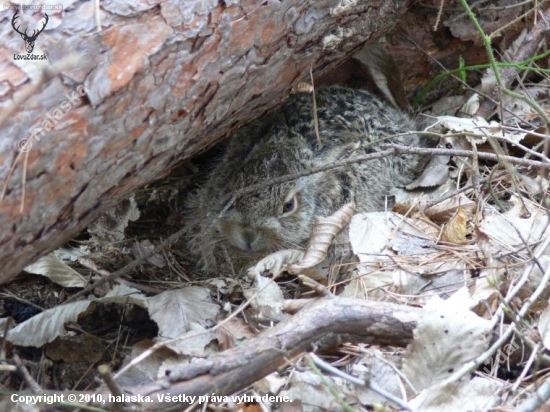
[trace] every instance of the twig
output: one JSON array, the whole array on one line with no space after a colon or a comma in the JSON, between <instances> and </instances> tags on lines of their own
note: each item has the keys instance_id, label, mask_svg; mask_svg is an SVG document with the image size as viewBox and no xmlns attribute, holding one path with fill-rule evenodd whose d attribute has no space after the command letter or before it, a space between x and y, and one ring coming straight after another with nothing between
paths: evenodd
<instances>
[{"instance_id":1,"label":"twig","mask_svg":"<svg viewBox=\"0 0 550 412\"><path fill-rule=\"evenodd\" d=\"M514 412L531 412L535 411L550 398L550 378L547 378L542 384L537 391L533 394L525 401L514 410Z\"/></svg>"},{"instance_id":2,"label":"twig","mask_svg":"<svg viewBox=\"0 0 550 412\"><path fill-rule=\"evenodd\" d=\"M203 331L194 334L167 340L155 343L152 347L143 352L132 360L132 361L115 373L115 378L119 377L132 367L150 356L158 350L172 343L184 340L190 338L194 338L202 334L214 332L228 323L246 309L250 305L253 300L257 298L260 294L270 283L266 283L261 289L257 291L238 307L239 308L213 327ZM171 378L177 378L177 374L172 374Z\"/></svg>"},{"instance_id":3,"label":"twig","mask_svg":"<svg viewBox=\"0 0 550 412\"><path fill-rule=\"evenodd\" d=\"M120 277L131 273L133 269L134 269L146 261L161 250L173 244L186 234L186 228L182 228L167 238L158 245L121 269L112 273L109 275L104 277L68 298L64 303L68 303L73 301L92 292L96 288L101 286L108 282L112 282Z\"/></svg>"},{"instance_id":4,"label":"twig","mask_svg":"<svg viewBox=\"0 0 550 412\"><path fill-rule=\"evenodd\" d=\"M550 8L542 16L540 21L534 25L523 44L520 46L512 60L514 62L520 62L533 55L538 47L548 29L546 22L550 17ZM461 0L469 15L483 39L499 87L502 88L507 88L517 76L521 69L517 67L504 68L501 73L496 66L496 62L490 45L490 41L489 37L485 35L482 29L465 0ZM497 101L499 94L498 87L491 92L491 100L485 100L478 110L476 115L485 118L493 111L496 105L493 101ZM547 116L544 114L540 116L547 120Z\"/></svg>"},{"instance_id":5,"label":"twig","mask_svg":"<svg viewBox=\"0 0 550 412\"><path fill-rule=\"evenodd\" d=\"M456 382L465 375L470 373L485 363L490 357L494 355L504 343L508 341L511 336L516 330L515 325L508 328L494 344L480 356L473 360L468 362L456 372L437 386L442 388L449 384ZM525 302L518 314L514 317L517 319L523 318L527 313L532 305L545 289L550 278L550 268L548 268L544 274L537 288L529 298ZM511 300L511 296L515 296L521 287L527 280L531 269L532 269L531 263L526 266L523 277L508 295L506 300ZM500 306L497 312L498 315L502 314L504 304L508 305L509 302L504 302ZM547 246L550 241L549 235L546 243L541 246ZM495 324L500 316L495 316L493 322ZM541 253L546 249L539 247L539 252Z\"/></svg>"},{"instance_id":6,"label":"twig","mask_svg":"<svg viewBox=\"0 0 550 412\"><path fill-rule=\"evenodd\" d=\"M349 378L351 382L363 386L365 386L361 380L347 375L328 364L323 361L312 353L305 356L307 361L307 362L312 371L318 376L339 404L343 411L348 412L353 412L354 410L344 399L342 392L335 386L334 382L320 372L319 367L339 376Z\"/></svg>"},{"instance_id":7,"label":"twig","mask_svg":"<svg viewBox=\"0 0 550 412\"><path fill-rule=\"evenodd\" d=\"M100 33L102 29L100 11L100 0L95 0L94 7L94 11L97 29L96 29L98 33Z\"/></svg>"},{"instance_id":8,"label":"twig","mask_svg":"<svg viewBox=\"0 0 550 412\"><path fill-rule=\"evenodd\" d=\"M43 390L40 386L30 374L26 367L23 364L20 358L17 353L14 353L12 357L15 365L18 371L22 376L32 392L37 394L43 392Z\"/></svg>"},{"instance_id":9,"label":"twig","mask_svg":"<svg viewBox=\"0 0 550 412\"><path fill-rule=\"evenodd\" d=\"M441 155L458 156L470 158L474 156L473 152L469 150L448 149L432 148L417 148L393 144L389 144L388 147L395 149L396 153L422 154ZM518 158L511 156L500 156L496 154L483 152L479 152L475 155L480 159L488 160L498 162L501 158L513 164L525 166L542 167L546 169L550 169L550 163L528 159ZM353 161L357 159L349 159Z\"/></svg>"},{"instance_id":10,"label":"twig","mask_svg":"<svg viewBox=\"0 0 550 412\"><path fill-rule=\"evenodd\" d=\"M22 188L20 206L20 213L23 213L24 209L25 198L26 190L26 184L28 167L28 163L29 151L26 151L24 157L22 176ZM6 186L7 188L7 183Z\"/></svg>"},{"instance_id":11,"label":"twig","mask_svg":"<svg viewBox=\"0 0 550 412\"><path fill-rule=\"evenodd\" d=\"M386 144L389 149L352 158L336 161L330 164L307 169L297 173L285 175L249 186L239 190L228 199L223 209L219 212L219 218L223 215L239 197L251 193L264 189L267 186L273 186L288 182L306 176L346 166L353 164L386 157L401 153L425 155L439 155L458 156L472 158L474 155L473 151L466 150L435 148L418 148L393 144ZM499 159L504 159L512 164L550 169L550 163L528 159L518 158L511 156L499 156L495 154L483 152L479 152L477 155L479 159L490 160L498 163ZM409 132L411 134L416 132Z\"/></svg>"},{"instance_id":12,"label":"twig","mask_svg":"<svg viewBox=\"0 0 550 412\"><path fill-rule=\"evenodd\" d=\"M317 296L324 297L329 297L334 295L326 288L326 287L315 280L307 276L301 274L297 277L304 285L309 287L314 290Z\"/></svg>"},{"instance_id":13,"label":"twig","mask_svg":"<svg viewBox=\"0 0 550 412\"><path fill-rule=\"evenodd\" d=\"M438 10L437 17L436 15L436 20L434 24L433 30L434 32L438 30L438 28L441 18L443 11L445 0L440 0L440 4Z\"/></svg>"},{"instance_id":14,"label":"twig","mask_svg":"<svg viewBox=\"0 0 550 412\"><path fill-rule=\"evenodd\" d=\"M324 370L360 386L365 386L404 409L412 412L416 411L400 399L380 387L370 379L366 380L357 378L345 373L325 362L313 353L309 353L308 356L316 366Z\"/></svg>"},{"instance_id":15,"label":"twig","mask_svg":"<svg viewBox=\"0 0 550 412\"><path fill-rule=\"evenodd\" d=\"M103 364L97 367L99 375L103 380L108 388L115 397L122 397L124 394L123 390L113 378L108 365ZM127 402L114 402L114 410L123 410L123 406L127 406Z\"/></svg>"},{"instance_id":16,"label":"twig","mask_svg":"<svg viewBox=\"0 0 550 412\"><path fill-rule=\"evenodd\" d=\"M322 143L320 138L319 127L317 112L317 106L315 92L314 80L312 72L312 68L310 65L310 75L312 90L312 108L313 112L314 128L317 140L318 146L318 148L322 148Z\"/></svg>"},{"instance_id":17,"label":"twig","mask_svg":"<svg viewBox=\"0 0 550 412\"><path fill-rule=\"evenodd\" d=\"M533 349L528 361L523 368L523 369L520 375L516 380L516 381L512 387L510 392L514 394L521 384L531 367L534 362L534 361L537 356L541 346L541 342L538 342Z\"/></svg>"}]
</instances>

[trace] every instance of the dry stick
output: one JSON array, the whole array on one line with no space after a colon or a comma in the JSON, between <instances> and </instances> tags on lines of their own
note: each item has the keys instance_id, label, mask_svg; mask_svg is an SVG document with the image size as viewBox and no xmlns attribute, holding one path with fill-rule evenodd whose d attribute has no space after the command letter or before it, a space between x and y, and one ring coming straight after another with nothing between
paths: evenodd
<instances>
[{"instance_id":1,"label":"dry stick","mask_svg":"<svg viewBox=\"0 0 550 412\"><path fill-rule=\"evenodd\" d=\"M378 152L356 157L352 159L345 159L334 162L329 165L325 165L305 170L299 173L286 175L250 186L236 192L230 199L220 214L221 216L231 206L238 197L263 189L267 186L277 185L297 179L301 177L357 163L375 159L387 157L398 153L444 155L470 157L474 156L473 152L467 150L445 149L416 148L405 146L390 144L389 149ZM70 302L93 291L97 287L114 280L121 276L129 274L135 268L157 253L164 248L174 243L185 234L186 230L183 228L170 236L150 251L121 269L103 278L67 299L66 303ZM512 164L545 168L550 170L550 163L508 156L498 156L494 154L481 152L477 154L478 158L498 162L500 158L505 159Z\"/></svg>"},{"instance_id":2,"label":"dry stick","mask_svg":"<svg viewBox=\"0 0 550 412\"><path fill-rule=\"evenodd\" d=\"M441 155L458 156L472 158L475 154L472 151L468 150L429 148L418 148L393 144L389 144L388 147L395 149L396 153L421 154ZM476 156L480 159L488 160L496 162L500 161L501 159L517 165L526 166L541 167L546 169L550 169L550 163L546 162L532 160L528 159L518 158L511 156L500 156L492 153L478 152ZM353 161L357 159L349 159Z\"/></svg>"},{"instance_id":3,"label":"dry stick","mask_svg":"<svg viewBox=\"0 0 550 412\"><path fill-rule=\"evenodd\" d=\"M286 175L239 190L231 198L221 212L220 217L231 206L238 197L263 189L267 186L280 184L313 174L360 162L386 157L399 153L444 155L470 157L474 156L473 152L465 150L416 148L397 145L388 145L390 149L357 157L352 159L344 159L331 164L317 167L306 170L299 173ZM121 276L129 274L132 270L160 251L174 243L185 235L186 230L183 228L170 236L150 251L119 270L111 274L88 286L81 291L68 298L65 303L73 302L80 297L92 292L96 288L103 285L108 282L114 281ZM532 166L550 169L550 163L507 156L501 156L511 163L527 166ZM478 153L478 158L487 160L498 161L500 156L489 153Z\"/></svg>"},{"instance_id":4,"label":"dry stick","mask_svg":"<svg viewBox=\"0 0 550 412\"><path fill-rule=\"evenodd\" d=\"M380 387L374 382L371 379L367 380L360 379L345 373L334 367L323 360L313 353L309 353L308 356L315 365L324 370L351 382L356 385L367 387L387 399L401 407L402 409L415 412L408 404L399 398Z\"/></svg>"},{"instance_id":5,"label":"dry stick","mask_svg":"<svg viewBox=\"0 0 550 412\"><path fill-rule=\"evenodd\" d=\"M24 207L26 191L26 183L28 167L28 163L29 151L26 151L24 157L23 167L22 178L22 188L20 206L20 213L22 214L24 211ZM6 186L7 188L7 183Z\"/></svg>"},{"instance_id":6,"label":"dry stick","mask_svg":"<svg viewBox=\"0 0 550 412\"><path fill-rule=\"evenodd\" d=\"M530 155L540 158L540 160L546 162L550 162L550 158L547 157L545 153L541 153L527 147L505 136L496 137L497 140L502 140L505 142L513 145ZM528 134L532 136L541 137L546 141L549 140L547 135L542 134L529 131ZM526 131L521 129L501 125L498 127L502 130L513 130L522 132Z\"/></svg>"},{"instance_id":7,"label":"dry stick","mask_svg":"<svg viewBox=\"0 0 550 412\"><path fill-rule=\"evenodd\" d=\"M103 380L108 388L115 397L120 397L125 394L122 389L115 380L114 380L108 365L103 364L97 367L99 375ZM124 410L124 406L128 406L129 405L125 402L114 402L114 409L120 411Z\"/></svg>"},{"instance_id":8,"label":"dry stick","mask_svg":"<svg viewBox=\"0 0 550 412\"><path fill-rule=\"evenodd\" d=\"M541 20L536 24L533 27L531 31L526 37L524 42L517 51L512 59L512 63L518 63L534 55L544 35L548 29L546 26L546 20L550 19L550 9L548 9L542 16ZM490 93L490 100L485 100L478 110L476 116L487 118L491 112L495 109L499 93L498 86ZM517 67L509 67L501 69L500 74L502 82L502 86L507 87L509 86L519 73L521 69Z\"/></svg>"},{"instance_id":9,"label":"dry stick","mask_svg":"<svg viewBox=\"0 0 550 412\"><path fill-rule=\"evenodd\" d=\"M480 356L473 360L468 362L456 372L444 381L436 386L443 389L446 385L456 382L465 375L470 373L485 363L490 357L494 355L504 343L508 341L512 334L518 330L514 326L508 328L494 344ZM504 312L503 307L508 306L512 298L518 293L521 288L527 281L530 273L535 263L531 261L525 268L522 276L519 281L510 292L507 296L504 302L500 305L498 310L493 319L492 329ZM522 319L527 313L534 302L546 288L548 280L550 279L550 267L544 274L539 285L532 295L527 299L519 312L516 316L516 319ZM550 244L550 236L548 236L544 243L540 245L535 255L539 257Z\"/></svg>"},{"instance_id":10,"label":"dry stick","mask_svg":"<svg viewBox=\"0 0 550 412\"><path fill-rule=\"evenodd\" d=\"M473 186L474 194L476 202L480 201L481 194L480 189L479 163L479 156L477 145L474 140L472 142L472 150L474 154L472 161L472 168L471 166L472 173L471 177Z\"/></svg>"},{"instance_id":11,"label":"dry stick","mask_svg":"<svg viewBox=\"0 0 550 412\"><path fill-rule=\"evenodd\" d=\"M521 383L525 378L527 374L535 360L541 348L541 344L539 341L532 350L532 352L519 377L517 379L511 389L511 393L515 393L519 387Z\"/></svg>"},{"instance_id":12,"label":"dry stick","mask_svg":"<svg viewBox=\"0 0 550 412\"><path fill-rule=\"evenodd\" d=\"M514 412L531 412L537 410L539 406L546 402L550 397L550 378L547 378L538 389L537 391L515 409L514 408Z\"/></svg>"},{"instance_id":13,"label":"dry stick","mask_svg":"<svg viewBox=\"0 0 550 412\"><path fill-rule=\"evenodd\" d=\"M158 342L148 349L143 352L122 368L115 374L114 379L118 378L128 370L150 356L158 350L174 342L180 342L187 339L194 338L203 334L214 332L229 322L246 309L251 303L255 299L267 288L270 283L268 281L262 288L258 290L243 303L239 306L240 307L222 321L217 324L213 327L203 331L200 331L192 335L186 335L163 341ZM278 276L274 276L272 280L274 281Z\"/></svg>"},{"instance_id":14,"label":"dry stick","mask_svg":"<svg viewBox=\"0 0 550 412\"><path fill-rule=\"evenodd\" d=\"M433 30L435 33L438 29L438 28L441 18L443 12L444 4L445 0L440 0L440 4L438 10L437 17L436 15L436 20L434 24Z\"/></svg>"},{"instance_id":15,"label":"dry stick","mask_svg":"<svg viewBox=\"0 0 550 412\"><path fill-rule=\"evenodd\" d=\"M92 292L96 288L103 285L108 282L114 281L119 277L129 274L134 269L146 261L161 250L171 245L185 235L187 229L183 228L171 235L150 251L144 254L119 270L114 272L109 275L104 277L68 298L65 302L66 303L74 301L80 297Z\"/></svg>"},{"instance_id":16,"label":"dry stick","mask_svg":"<svg viewBox=\"0 0 550 412\"><path fill-rule=\"evenodd\" d=\"M332 164L315 167L293 174L286 175L266 181L238 190L235 194L228 198L226 205L219 214L220 217L229 209L236 199L246 194L252 193L263 189L267 186L277 185L298 179L298 178L353 164L390 156L401 153L427 155L440 155L459 156L471 158L475 155L471 150L428 148L418 148L393 144L386 144L389 149L356 157L351 159L345 159L333 162ZM500 156L490 153L481 152L477 154L478 158L497 162L501 159L504 159L512 164L550 169L550 163L528 159L518 158L511 156Z\"/></svg>"},{"instance_id":17,"label":"dry stick","mask_svg":"<svg viewBox=\"0 0 550 412\"><path fill-rule=\"evenodd\" d=\"M326 387L336 401L344 412L354 412L353 408L345 401L342 391L337 389L333 381L321 373L320 367L337 375L343 377L339 370L327 364L317 357L307 356L311 354L307 354L305 359L311 371L319 377L323 386ZM358 384L358 379L354 377L350 377L352 383Z\"/></svg>"},{"instance_id":18,"label":"dry stick","mask_svg":"<svg viewBox=\"0 0 550 412\"><path fill-rule=\"evenodd\" d=\"M32 392L38 394L43 392L43 390L30 374L26 367L23 364L20 358L17 353L13 353L13 359L14 363L18 371L22 376Z\"/></svg>"},{"instance_id":19,"label":"dry stick","mask_svg":"<svg viewBox=\"0 0 550 412\"><path fill-rule=\"evenodd\" d=\"M310 65L310 76L312 88L312 105L314 124L314 128L317 140L318 146L318 148L322 148L322 143L320 138L319 127L318 119L317 114L317 107L315 91L314 80L312 72L312 68Z\"/></svg>"},{"instance_id":20,"label":"dry stick","mask_svg":"<svg viewBox=\"0 0 550 412\"><path fill-rule=\"evenodd\" d=\"M161 403L157 396L161 394L182 395L202 395L214 392L218 395L228 395L246 387L280 366L288 364L288 359L311 350L313 344L323 347L335 347L341 344L341 339L352 341L362 341L372 344L388 345L404 347L413 339L413 331L424 310L420 308L384 302L372 302L346 298L335 297L303 301L300 315L289 318L239 346L187 365L172 370L170 375L163 379L126 389L131 393L151 396L152 402L141 404L141 410L183 411L182 402ZM98 393L108 396L108 391L104 389L100 391L73 391L76 395ZM104 408L113 408L108 398L100 407ZM179 375L179 379L192 379L184 382L172 379L172 375ZM284 310L292 306L296 307L295 301L289 301ZM60 392L44 390L44 394L55 394ZM85 410L100 410L86 405Z\"/></svg>"},{"instance_id":21,"label":"dry stick","mask_svg":"<svg viewBox=\"0 0 550 412\"><path fill-rule=\"evenodd\" d=\"M100 33L102 29L101 24L100 5L100 0L95 0L94 8L95 20L96 18L97 33Z\"/></svg>"},{"instance_id":22,"label":"dry stick","mask_svg":"<svg viewBox=\"0 0 550 412\"><path fill-rule=\"evenodd\" d=\"M322 348L340 344L340 339L364 341L368 343L390 344L404 347L412 338L412 332L423 311L417 308L383 302L373 302L334 297L309 300L298 316L290 318L241 345L192 364L173 369L167 377L131 390L136 394L148 395L155 400L159 394L164 393L193 395L208 394L214 391L218 395L230 394L252 383L287 363L287 359L311 350L312 346L321 343ZM157 409L159 403L154 402L142 405L145 410ZM166 410L182 411L181 404L166 405Z\"/></svg>"}]
</instances>

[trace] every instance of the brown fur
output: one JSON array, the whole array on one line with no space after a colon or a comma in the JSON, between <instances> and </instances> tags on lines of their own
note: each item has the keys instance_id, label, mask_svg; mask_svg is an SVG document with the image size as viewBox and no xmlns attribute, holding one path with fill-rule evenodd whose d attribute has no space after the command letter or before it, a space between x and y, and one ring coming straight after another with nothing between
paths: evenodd
<instances>
[{"instance_id":1,"label":"brown fur","mask_svg":"<svg viewBox=\"0 0 550 412\"><path fill-rule=\"evenodd\" d=\"M418 175L426 159L420 156L402 155L372 160L304 177L276 186L267 186L258 192L242 196L222 217L218 217L229 195L242 188L281 176L298 172L345 158L382 150L380 139L419 129L417 123L407 115L367 92L336 86L318 88L316 92L318 124L323 147L318 149L313 120L312 97L309 93L292 96L282 109L242 129L230 138L228 147L220 162L215 166L202 188L191 195L188 202L188 245L203 271L214 274L239 273L270 253L284 249L303 249L309 237L315 217L328 216L351 199L355 201L359 212L382 211L391 188L409 183ZM416 133L382 140L412 146L425 146L429 144Z\"/></svg>"}]
</instances>

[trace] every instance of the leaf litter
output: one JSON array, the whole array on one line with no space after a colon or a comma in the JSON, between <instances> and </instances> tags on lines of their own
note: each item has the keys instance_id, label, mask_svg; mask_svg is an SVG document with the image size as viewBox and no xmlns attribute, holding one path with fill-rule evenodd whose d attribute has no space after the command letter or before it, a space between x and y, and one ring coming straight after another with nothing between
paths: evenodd
<instances>
[{"instance_id":1,"label":"leaf litter","mask_svg":"<svg viewBox=\"0 0 550 412\"><path fill-rule=\"evenodd\" d=\"M495 406L513 408L524 395L506 383L517 378L532 386L537 369L522 369L527 359L493 355L487 363L450 384L446 380L465 364L487 353L496 332L516 326L509 319L496 317L503 302L512 314L527 301L550 266L550 247L540 248L549 236L547 177L528 167L517 171L517 188L509 175L491 181L493 164L484 163L474 171L471 159L439 156L417 181L395 192L396 203L391 211L320 218L307 251L292 250L274 253L250 269L248 281L222 276L215 279L192 278L179 249L171 248L155 254L125 283L98 288L84 300L38 308L39 313L12 326L5 322L6 340L16 347L44 348L52 363L70 358L68 351L79 360L96 345L98 353L108 352L107 346L116 346L118 350L109 352L120 385L132 387L162 379L175 369L235 347L290 317L284 310L290 298L311 297L311 292L288 273L311 276L335 296L419 306L424 309L408 348L347 343L324 356L352 377L375 383L407 404L413 411L489 410ZM157 243L146 225L142 234L133 224L154 200L164 195L162 186L146 189L145 200L138 194L107 213L88 228L89 238L53 252L27 267L26 272L44 277L59 285L62 294L82 288L139 255ZM267 375L245 390L254 393L288 396L300 410L342 410L344 404L360 410L379 407L398 411L396 405L369 387L353 383L349 379L308 369L302 358L289 360L289 366ZM531 147L530 130L505 128L513 117L537 121L532 109L521 101L504 98L506 117L501 122L437 112L435 129L445 135L443 142L452 148L490 150L488 139ZM531 308L525 327L516 331L528 346L537 343L550 350L550 292L544 292ZM447 96L438 109L444 111L463 103L462 113L474 114L479 107L477 93L470 96ZM111 317L124 328L91 335L77 326ZM513 297L511 293L534 254L538 259L524 284ZM545 80L525 89L534 99L549 90ZM475 173L493 183L484 187L467 187ZM459 36L469 37L461 21L445 23ZM180 211L170 205L166 226L180 220ZM83 257L101 263L102 270L81 264ZM56 351L50 345L65 340L71 344ZM89 368L107 360L100 356L93 356ZM276 404L263 404L264 410L276 410ZM76 379L67 384L83 390ZM347 244L352 256L341 255ZM492 82L488 73L482 87ZM174 202L173 189L166 195Z\"/></svg>"}]
</instances>

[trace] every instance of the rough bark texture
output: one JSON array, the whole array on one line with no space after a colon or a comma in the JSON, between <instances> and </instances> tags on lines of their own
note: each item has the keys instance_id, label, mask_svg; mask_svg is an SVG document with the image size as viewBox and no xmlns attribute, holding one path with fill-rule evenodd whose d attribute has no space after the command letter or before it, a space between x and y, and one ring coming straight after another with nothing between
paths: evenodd
<instances>
[{"instance_id":1,"label":"rough bark texture","mask_svg":"<svg viewBox=\"0 0 550 412\"><path fill-rule=\"evenodd\" d=\"M14 54L25 54L24 42L10 25L14 10L2 10L0 16L3 43L0 47L0 188L6 193L0 203L0 282L7 281L34 259L69 239L96 217L100 211L111 206L143 184L159 176L177 162L209 146L235 128L279 104L298 81L308 78L310 67L319 73L333 66L360 44L388 32L404 9L406 1L385 0L351 1L326 0L304 1L293 0L277 1L131 0L124 2L105 0L96 11L97 2L71 0L63 3L65 10L47 10L50 22L36 40L34 54L46 53L48 60L40 61L15 60ZM17 23L30 30L41 27L42 13L25 11ZM86 90L83 98L76 92L82 84Z\"/></svg>"}]
</instances>

